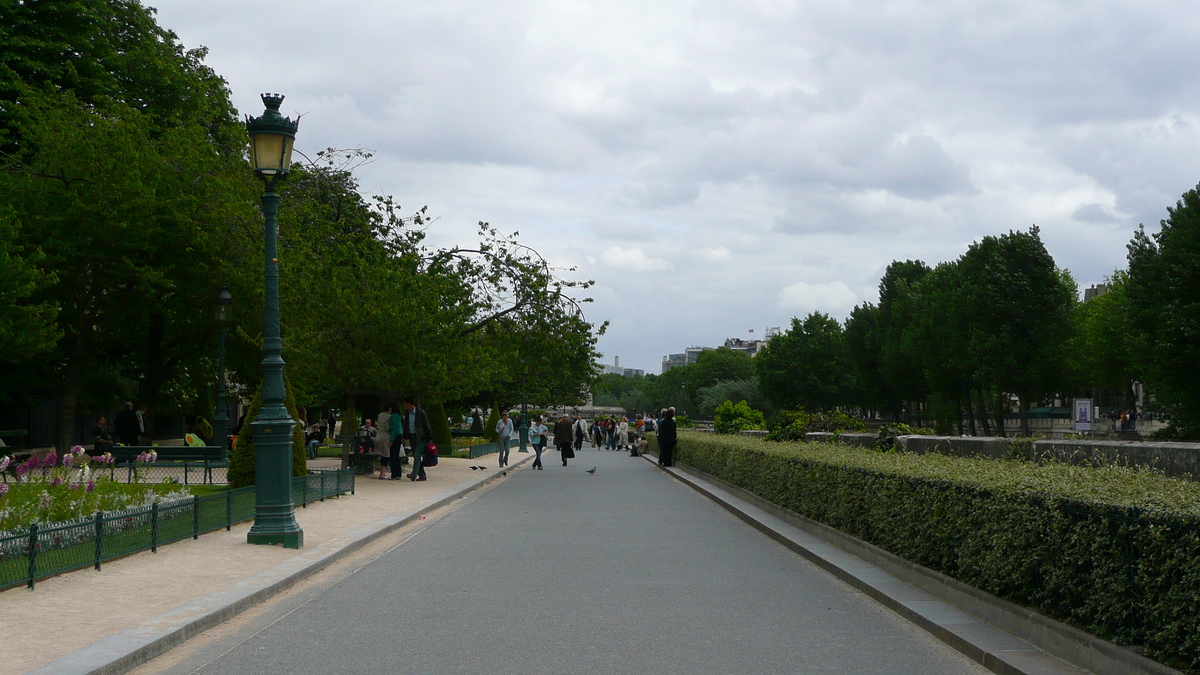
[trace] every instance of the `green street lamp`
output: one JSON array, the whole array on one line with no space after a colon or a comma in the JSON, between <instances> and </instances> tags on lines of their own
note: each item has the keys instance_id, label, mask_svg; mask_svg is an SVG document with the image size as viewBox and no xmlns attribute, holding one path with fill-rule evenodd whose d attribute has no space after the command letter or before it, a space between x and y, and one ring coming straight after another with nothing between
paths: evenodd
<instances>
[{"instance_id":1,"label":"green street lamp","mask_svg":"<svg viewBox=\"0 0 1200 675\"><path fill-rule=\"evenodd\" d=\"M217 297L215 305L215 320L220 328L218 376L216 402L216 409L214 415L215 441L222 450L222 461L227 461L228 443L228 417L226 403L226 361L225 356L227 331L230 321L230 310L233 300L226 286L223 286Z\"/></svg>"},{"instance_id":2,"label":"green street lamp","mask_svg":"<svg viewBox=\"0 0 1200 675\"><path fill-rule=\"evenodd\" d=\"M246 537L250 544L281 544L289 549L303 546L303 532L296 520L291 492L292 462L292 435L296 422L292 420L285 406L284 364L280 331L279 276L277 254L277 217L279 201L274 182L287 174L291 165L291 155L298 122L282 116L279 109L284 97L278 94L263 94L261 98L266 108L261 117L246 119L251 148L250 157L253 169L266 185L261 199L264 222L264 307L263 408L252 426L256 449L256 494L255 520Z\"/></svg>"}]
</instances>

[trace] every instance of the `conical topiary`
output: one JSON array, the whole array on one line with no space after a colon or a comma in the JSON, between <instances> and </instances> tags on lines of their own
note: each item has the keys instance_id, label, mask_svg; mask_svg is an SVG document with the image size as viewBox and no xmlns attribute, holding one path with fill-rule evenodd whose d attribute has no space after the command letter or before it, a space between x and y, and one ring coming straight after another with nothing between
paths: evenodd
<instances>
[{"instance_id":1,"label":"conical topiary","mask_svg":"<svg viewBox=\"0 0 1200 675\"><path fill-rule=\"evenodd\" d=\"M496 430L496 426L500 419L500 411L498 405L493 405L491 413L485 423L484 430L485 438L490 442L498 442L498 434Z\"/></svg>"},{"instance_id":2,"label":"conical topiary","mask_svg":"<svg viewBox=\"0 0 1200 675\"><path fill-rule=\"evenodd\" d=\"M262 389L260 385L247 412L235 447L229 458L229 466L227 470L227 480L231 489L254 485L256 480L256 446L254 441L252 424L260 414L263 406ZM307 458L304 445L304 433L301 423L297 421L292 434L292 476L307 475ZM285 406L293 420L298 420L298 414L292 395L288 393L285 400Z\"/></svg>"},{"instance_id":3,"label":"conical topiary","mask_svg":"<svg viewBox=\"0 0 1200 675\"><path fill-rule=\"evenodd\" d=\"M257 391L245 415L241 429L234 448L229 456L229 465L227 469L227 479L230 489L253 486L255 482L256 464L256 451L254 443L251 424L258 417L263 405L261 386Z\"/></svg>"},{"instance_id":4,"label":"conical topiary","mask_svg":"<svg viewBox=\"0 0 1200 675\"><path fill-rule=\"evenodd\" d=\"M448 453L452 447L452 437L443 405L440 401L430 400L426 409L426 414L429 420L433 441L438 447L440 453Z\"/></svg>"},{"instance_id":5,"label":"conical topiary","mask_svg":"<svg viewBox=\"0 0 1200 675\"><path fill-rule=\"evenodd\" d=\"M484 436L484 426L481 411L472 411L472 416L471 431L474 436Z\"/></svg>"}]
</instances>

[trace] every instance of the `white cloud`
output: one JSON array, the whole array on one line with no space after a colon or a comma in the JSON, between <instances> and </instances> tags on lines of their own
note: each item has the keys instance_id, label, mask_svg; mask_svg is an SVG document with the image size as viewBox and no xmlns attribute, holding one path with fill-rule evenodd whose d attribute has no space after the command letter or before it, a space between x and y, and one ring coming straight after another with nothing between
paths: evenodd
<instances>
[{"instance_id":1,"label":"white cloud","mask_svg":"<svg viewBox=\"0 0 1200 675\"><path fill-rule=\"evenodd\" d=\"M796 282L784 288L779 292L778 301L779 308L792 313L797 316L803 316L813 311L820 311L830 314L839 320L843 319L859 300L858 295L841 281L811 284L804 282Z\"/></svg>"},{"instance_id":2,"label":"white cloud","mask_svg":"<svg viewBox=\"0 0 1200 675\"><path fill-rule=\"evenodd\" d=\"M644 272L662 271L672 269L673 265L669 261L659 258L649 258L640 247L631 247L627 249L617 246L606 249L600 256L600 261L611 268L628 269Z\"/></svg>"},{"instance_id":3,"label":"white cloud","mask_svg":"<svg viewBox=\"0 0 1200 675\"><path fill-rule=\"evenodd\" d=\"M156 0L160 21L190 47L209 46L208 63L225 78L242 112L259 113L258 91L282 91L287 114L303 113L296 149L364 146L378 150L375 162L358 171L365 190L392 194L408 208L427 204L441 219L429 232L433 244L469 242L480 219L520 236L558 267L581 261L578 276L597 281L588 317L617 320L599 346L630 366L656 370L661 356L691 343L715 343L750 326L785 325L790 315L821 309L842 320L853 305L868 298L890 260L915 258L934 263L959 256L972 240L1038 223L1052 255L1086 284L1124 266L1124 245L1139 221L1152 227L1200 176L1195 158L1200 152L1200 19L1167 0L1103 0L1097 3L927 1L920 3L668 0L650 3L613 0L487 2L479 0L358 1L296 0L282 19L271 5L225 0ZM628 300L652 292L662 332L641 330ZM251 29L264 23L279 28L263 39Z\"/></svg>"}]
</instances>

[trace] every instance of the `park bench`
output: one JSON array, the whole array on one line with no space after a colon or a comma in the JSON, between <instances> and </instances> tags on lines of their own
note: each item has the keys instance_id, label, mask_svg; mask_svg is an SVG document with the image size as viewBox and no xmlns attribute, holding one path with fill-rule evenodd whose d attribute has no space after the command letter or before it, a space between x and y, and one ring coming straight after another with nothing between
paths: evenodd
<instances>
[{"instance_id":1,"label":"park bench","mask_svg":"<svg viewBox=\"0 0 1200 675\"><path fill-rule=\"evenodd\" d=\"M0 455L16 453L21 451L23 442L28 435L28 430L22 429L17 429L13 430L0 430L0 440L3 444L0 448Z\"/></svg>"},{"instance_id":2,"label":"park bench","mask_svg":"<svg viewBox=\"0 0 1200 675\"><path fill-rule=\"evenodd\" d=\"M204 483L211 483L213 469L228 468L227 456L220 447L214 446L123 446L117 445L111 450L116 465L125 467L128 473L128 477L131 481L138 462L136 458L144 452L157 452L157 457L154 466L173 464L179 464L183 468L184 485L188 483L188 470L190 466L197 465L204 470Z\"/></svg>"}]
</instances>

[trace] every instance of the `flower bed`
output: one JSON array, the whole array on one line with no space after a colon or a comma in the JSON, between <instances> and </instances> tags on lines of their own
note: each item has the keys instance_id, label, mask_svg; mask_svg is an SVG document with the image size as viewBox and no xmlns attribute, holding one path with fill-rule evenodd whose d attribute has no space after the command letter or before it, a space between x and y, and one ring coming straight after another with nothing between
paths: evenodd
<instances>
[{"instance_id":1,"label":"flower bed","mask_svg":"<svg viewBox=\"0 0 1200 675\"><path fill-rule=\"evenodd\" d=\"M753 438L681 433L676 460L756 494L776 504L1001 597L1038 610L1119 644L1142 646L1147 655L1178 668L1200 670L1200 516L1200 484L1116 467L1089 467L890 453L841 446L801 443L769 444Z\"/></svg>"}]
</instances>

